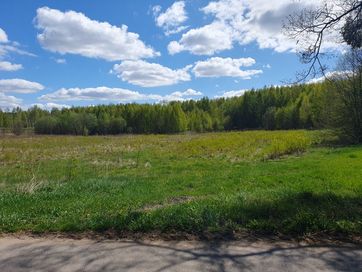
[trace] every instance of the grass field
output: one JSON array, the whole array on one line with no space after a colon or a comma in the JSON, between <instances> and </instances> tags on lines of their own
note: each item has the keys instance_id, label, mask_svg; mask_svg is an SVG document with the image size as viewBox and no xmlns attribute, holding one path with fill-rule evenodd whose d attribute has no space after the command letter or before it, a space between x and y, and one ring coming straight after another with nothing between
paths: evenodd
<instances>
[{"instance_id":1,"label":"grass field","mask_svg":"<svg viewBox=\"0 0 362 272\"><path fill-rule=\"evenodd\" d=\"M110 230L122 232L181 232L199 235L205 233L227 233L243 231L297 235L320 233L347 235L362 235L362 146L337 148L319 146L323 136L321 132L301 131L248 131L240 132L175 135L150 135L107 137L40 136L36 137L0 137L0 232L30 231L37 232L68 231L101 231Z\"/></svg>"}]
</instances>

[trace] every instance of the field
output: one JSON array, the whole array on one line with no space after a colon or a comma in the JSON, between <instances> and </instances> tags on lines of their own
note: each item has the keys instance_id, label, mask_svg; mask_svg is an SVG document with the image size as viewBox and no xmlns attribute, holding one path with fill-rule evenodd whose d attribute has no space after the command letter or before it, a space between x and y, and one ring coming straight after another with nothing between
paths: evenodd
<instances>
[{"instance_id":1,"label":"field","mask_svg":"<svg viewBox=\"0 0 362 272\"><path fill-rule=\"evenodd\" d=\"M227 234L247 231L271 234L303 235L319 233L360 236L362 232L362 147L327 147L321 145L324 135L321 131L256 131L171 135L129 135L114 137L37 136L33 137L0 137L0 232L57 232L112 231L122 233L151 233L149 232L203 234Z\"/></svg>"}]
</instances>

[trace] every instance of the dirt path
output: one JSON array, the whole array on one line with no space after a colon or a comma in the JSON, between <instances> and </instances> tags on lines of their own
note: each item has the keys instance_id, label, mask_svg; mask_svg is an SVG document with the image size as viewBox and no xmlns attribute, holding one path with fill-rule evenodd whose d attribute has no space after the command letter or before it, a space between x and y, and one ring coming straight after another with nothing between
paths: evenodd
<instances>
[{"instance_id":1,"label":"dirt path","mask_svg":"<svg viewBox=\"0 0 362 272\"><path fill-rule=\"evenodd\" d=\"M301 243L287 242L267 242L263 241L249 242L240 241L224 242L176 241L147 241L107 240L97 241L85 239L78 240L51 238L5 237L0 239L0 272L35 271L39 272L46 271L138 271L264 271L362 271L362 247L350 244L336 245L309 245Z\"/></svg>"}]
</instances>

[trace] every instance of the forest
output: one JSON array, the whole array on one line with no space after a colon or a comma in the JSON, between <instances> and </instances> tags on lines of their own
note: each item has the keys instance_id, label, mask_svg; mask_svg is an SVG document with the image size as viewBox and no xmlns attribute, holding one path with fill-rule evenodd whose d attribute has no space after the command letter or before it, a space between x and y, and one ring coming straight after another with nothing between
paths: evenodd
<instances>
[{"instance_id":1,"label":"forest","mask_svg":"<svg viewBox=\"0 0 362 272\"><path fill-rule=\"evenodd\" d=\"M11 111L0 111L0 127L11 129L16 134L21 134L24 128L34 128L35 133L42 134L100 135L129 133L142 134L178 133L187 131L202 132L233 130L258 129L276 130L283 129L317 129L328 128L335 125L336 121L331 119L339 119L334 117L338 112L331 102L338 103L338 99L334 95L335 86L326 81L320 83L265 87L261 89L247 91L239 97L213 99L203 98L199 100L177 101L161 104L135 104L101 105L94 106L65 108L60 110L55 108L51 111L43 110L35 106L26 110L18 108ZM345 121L343 126L348 125ZM360 135L360 131L356 133Z\"/></svg>"}]
</instances>

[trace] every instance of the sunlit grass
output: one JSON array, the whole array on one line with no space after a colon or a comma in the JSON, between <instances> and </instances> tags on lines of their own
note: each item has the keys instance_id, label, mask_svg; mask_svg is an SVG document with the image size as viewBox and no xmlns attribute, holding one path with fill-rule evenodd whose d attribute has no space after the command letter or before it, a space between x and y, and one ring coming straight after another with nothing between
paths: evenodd
<instances>
[{"instance_id":1,"label":"sunlit grass","mask_svg":"<svg viewBox=\"0 0 362 272\"><path fill-rule=\"evenodd\" d=\"M362 147L334 148L316 147L323 139L323 133L310 131L247 131L241 132L171 135L128 135L117 137L88 137L54 136L0 138L0 231L64 231L109 230L146 232L151 231L180 231L196 233L248 230L272 233L302 234L322 231L346 234L362 234Z\"/></svg>"}]
</instances>

